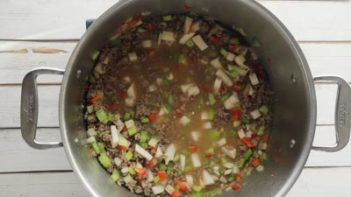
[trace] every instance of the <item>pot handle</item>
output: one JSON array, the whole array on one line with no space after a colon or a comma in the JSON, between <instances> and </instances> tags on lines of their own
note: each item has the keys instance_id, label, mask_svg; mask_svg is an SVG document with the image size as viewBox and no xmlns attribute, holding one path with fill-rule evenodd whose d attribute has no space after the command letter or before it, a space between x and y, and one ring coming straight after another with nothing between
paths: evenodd
<instances>
[{"instance_id":1,"label":"pot handle","mask_svg":"<svg viewBox=\"0 0 351 197\"><path fill-rule=\"evenodd\" d=\"M335 114L335 120L336 142L336 146L332 147L317 147L313 146L312 149L315 150L329 152L335 152L340 150L344 148L348 144L350 136L351 122L351 88L347 81L339 77L335 76L320 76L314 78L314 81L325 81L336 82L338 86L337 92L337 96Z\"/></svg>"},{"instance_id":2,"label":"pot handle","mask_svg":"<svg viewBox=\"0 0 351 197\"><path fill-rule=\"evenodd\" d=\"M37 77L41 74L64 74L64 70L53 68L49 68L44 67L40 68L37 68L27 73L24 78L22 83L21 104L21 130L22 136L28 145L34 148L39 149L43 149L54 148L63 146L62 142L39 142L35 139L36 137L37 122L38 116L38 100L37 81Z\"/></svg>"}]
</instances>

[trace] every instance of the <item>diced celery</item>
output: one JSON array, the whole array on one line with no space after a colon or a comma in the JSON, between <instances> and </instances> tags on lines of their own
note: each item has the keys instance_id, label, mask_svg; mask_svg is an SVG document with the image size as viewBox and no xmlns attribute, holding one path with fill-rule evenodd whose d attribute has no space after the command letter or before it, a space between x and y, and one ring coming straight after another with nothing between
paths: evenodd
<instances>
[{"instance_id":1,"label":"diced celery","mask_svg":"<svg viewBox=\"0 0 351 197\"><path fill-rule=\"evenodd\" d=\"M208 112L208 119L210 120L214 120L215 116L215 111L212 109L211 108Z\"/></svg>"},{"instance_id":2,"label":"diced celery","mask_svg":"<svg viewBox=\"0 0 351 197\"><path fill-rule=\"evenodd\" d=\"M135 175L136 173L134 168L133 167L129 167L128 172L130 175Z\"/></svg>"},{"instance_id":3,"label":"diced celery","mask_svg":"<svg viewBox=\"0 0 351 197\"><path fill-rule=\"evenodd\" d=\"M156 183L158 183L160 180L159 176L155 176L153 181Z\"/></svg>"},{"instance_id":4,"label":"diced celery","mask_svg":"<svg viewBox=\"0 0 351 197\"><path fill-rule=\"evenodd\" d=\"M208 154L214 154L215 152L214 148L213 147L209 148L206 152Z\"/></svg>"},{"instance_id":5,"label":"diced celery","mask_svg":"<svg viewBox=\"0 0 351 197\"><path fill-rule=\"evenodd\" d=\"M148 146L149 145L145 142L141 142L139 145L143 148L146 149Z\"/></svg>"},{"instance_id":6,"label":"diced celery","mask_svg":"<svg viewBox=\"0 0 351 197\"><path fill-rule=\"evenodd\" d=\"M106 154L107 153L101 153L99 157L98 158L99 161L103 167L107 168L111 167L112 164L110 160Z\"/></svg>"},{"instance_id":7,"label":"diced celery","mask_svg":"<svg viewBox=\"0 0 351 197\"><path fill-rule=\"evenodd\" d=\"M131 113L127 112L126 112L123 117L124 121L130 120L132 117Z\"/></svg>"},{"instance_id":8,"label":"diced celery","mask_svg":"<svg viewBox=\"0 0 351 197\"><path fill-rule=\"evenodd\" d=\"M223 189L217 188L216 189L209 191L204 194L204 196L217 196L221 194L222 194L223 191L221 190Z\"/></svg>"},{"instance_id":9,"label":"diced celery","mask_svg":"<svg viewBox=\"0 0 351 197\"><path fill-rule=\"evenodd\" d=\"M200 192L194 192L196 193L192 193L191 196L192 197L202 197L202 193Z\"/></svg>"},{"instance_id":10,"label":"diced celery","mask_svg":"<svg viewBox=\"0 0 351 197\"><path fill-rule=\"evenodd\" d=\"M177 57L177 63L180 64L185 64L186 63L186 59L184 54L179 54Z\"/></svg>"},{"instance_id":11,"label":"diced celery","mask_svg":"<svg viewBox=\"0 0 351 197\"><path fill-rule=\"evenodd\" d=\"M266 153L262 153L261 158L263 160L267 160L267 154Z\"/></svg>"},{"instance_id":12,"label":"diced celery","mask_svg":"<svg viewBox=\"0 0 351 197\"><path fill-rule=\"evenodd\" d=\"M240 168L242 168L245 164L246 162L250 157L253 153L251 149L248 149L242 156L239 161L238 166Z\"/></svg>"},{"instance_id":13,"label":"diced celery","mask_svg":"<svg viewBox=\"0 0 351 197\"><path fill-rule=\"evenodd\" d=\"M242 116L241 118L241 122L244 124L249 124L250 121L248 117L246 116Z\"/></svg>"},{"instance_id":14,"label":"diced celery","mask_svg":"<svg viewBox=\"0 0 351 197\"><path fill-rule=\"evenodd\" d=\"M171 21L172 20L172 16L170 15L166 15L168 16L163 16L163 20L166 21Z\"/></svg>"},{"instance_id":15,"label":"diced celery","mask_svg":"<svg viewBox=\"0 0 351 197\"><path fill-rule=\"evenodd\" d=\"M193 185L192 188L195 192L199 192L204 188L200 185Z\"/></svg>"},{"instance_id":16,"label":"diced celery","mask_svg":"<svg viewBox=\"0 0 351 197\"><path fill-rule=\"evenodd\" d=\"M103 108L101 108L97 111L96 111L95 115L96 115L99 121L103 123L107 123L108 120L110 120L110 118L109 114L105 112Z\"/></svg>"},{"instance_id":17,"label":"diced celery","mask_svg":"<svg viewBox=\"0 0 351 197\"><path fill-rule=\"evenodd\" d=\"M105 147L105 146L102 142L98 142L97 145L100 151L100 153L102 153L106 152Z\"/></svg>"},{"instance_id":18,"label":"diced celery","mask_svg":"<svg viewBox=\"0 0 351 197\"><path fill-rule=\"evenodd\" d=\"M121 176L118 170L113 170L112 175L111 173L111 178L114 182L118 181L121 177Z\"/></svg>"},{"instance_id":19,"label":"diced celery","mask_svg":"<svg viewBox=\"0 0 351 197\"><path fill-rule=\"evenodd\" d=\"M137 133L137 128L134 126L127 128L128 130L128 135L131 136L132 136Z\"/></svg>"},{"instance_id":20,"label":"diced celery","mask_svg":"<svg viewBox=\"0 0 351 197\"><path fill-rule=\"evenodd\" d=\"M259 111L263 114L267 114L269 111L268 107L266 105L262 105L259 109Z\"/></svg>"},{"instance_id":21,"label":"diced celery","mask_svg":"<svg viewBox=\"0 0 351 197\"><path fill-rule=\"evenodd\" d=\"M96 153L99 154L101 153L101 151L97 142L93 142L92 145L93 148Z\"/></svg>"},{"instance_id":22,"label":"diced celery","mask_svg":"<svg viewBox=\"0 0 351 197\"><path fill-rule=\"evenodd\" d=\"M211 93L209 93L208 97L209 103L210 105L214 105L216 102L215 96Z\"/></svg>"},{"instance_id":23,"label":"diced celery","mask_svg":"<svg viewBox=\"0 0 351 197\"><path fill-rule=\"evenodd\" d=\"M221 133L215 130L210 130L209 133L210 140L213 142L215 142L219 140Z\"/></svg>"},{"instance_id":24,"label":"diced celery","mask_svg":"<svg viewBox=\"0 0 351 197\"><path fill-rule=\"evenodd\" d=\"M93 61L97 60L100 54L100 51L97 51L97 50L93 52L91 56L91 57Z\"/></svg>"},{"instance_id":25,"label":"diced celery","mask_svg":"<svg viewBox=\"0 0 351 197\"><path fill-rule=\"evenodd\" d=\"M229 70L229 73L231 77L235 79L239 77L239 74L236 69L233 69Z\"/></svg>"},{"instance_id":26,"label":"diced celery","mask_svg":"<svg viewBox=\"0 0 351 197\"><path fill-rule=\"evenodd\" d=\"M227 157L228 156L224 156L220 157L220 160L222 164L228 163L229 161Z\"/></svg>"},{"instance_id":27,"label":"diced celery","mask_svg":"<svg viewBox=\"0 0 351 197\"><path fill-rule=\"evenodd\" d=\"M142 117L141 119L141 123L145 124L148 123L149 123L149 119L146 117Z\"/></svg>"},{"instance_id":28,"label":"diced celery","mask_svg":"<svg viewBox=\"0 0 351 197\"><path fill-rule=\"evenodd\" d=\"M173 105L174 103L174 97L171 95L169 95L167 100L169 105Z\"/></svg>"},{"instance_id":29,"label":"diced celery","mask_svg":"<svg viewBox=\"0 0 351 197\"><path fill-rule=\"evenodd\" d=\"M132 159L133 157L133 152L129 150L126 154L125 157L126 160L128 161Z\"/></svg>"},{"instance_id":30,"label":"diced celery","mask_svg":"<svg viewBox=\"0 0 351 197\"><path fill-rule=\"evenodd\" d=\"M258 136L262 136L264 133L265 128L266 127L262 126L258 128L257 134Z\"/></svg>"},{"instance_id":31,"label":"diced celery","mask_svg":"<svg viewBox=\"0 0 351 197\"><path fill-rule=\"evenodd\" d=\"M93 113L93 108L94 110L93 105L89 105L88 107L87 105L87 112L89 113Z\"/></svg>"},{"instance_id":32,"label":"diced celery","mask_svg":"<svg viewBox=\"0 0 351 197\"><path fill-rule=\"evenodd\" d=\"M190 38L186 43L186 45L190 48L194 47L194 43Z\"/></svg>"},{"instance_id":33,"label":"diced celery","mask_svg":"<svg viewBox=\"0 0 351 197\"><path fill-rule=\"evenodd\" d=\"M220 49L220 54L225 57L228 55L228 51L227 51L223 48Z\"/></svg>"},{"instance_id":34,"label":"diced celery","mask_svg":"<svg viewBox=\"0 0 351 197\"><path fill-rule=\"evenodd\" d=\"M148 132L144 130L142 132L141 130L140 137L140 142L142 143L146 142L145 143L149 141L150 137L150 136L149 132Z\"/></svg>"},{"instance_id":35,"label":"diced celery","mask_svg":"<svg viewBox=\"0 0 351 197\"><path fill-rule=\"evenodd\" d=\"M221 101L224 102L232 95L229 93L224 94L221 98Z\"/></svg>"},{"instance_id":36,"label":"diced celery","mask_svg":"<svg viewBox=\"0 0 351 197\"><path fill-rule=\"evenodd\" d=\"M159 163L159 170L166 171L167 170L167 166L165 164L161 163L160 165Z\"/></svg>"}]
</instances>

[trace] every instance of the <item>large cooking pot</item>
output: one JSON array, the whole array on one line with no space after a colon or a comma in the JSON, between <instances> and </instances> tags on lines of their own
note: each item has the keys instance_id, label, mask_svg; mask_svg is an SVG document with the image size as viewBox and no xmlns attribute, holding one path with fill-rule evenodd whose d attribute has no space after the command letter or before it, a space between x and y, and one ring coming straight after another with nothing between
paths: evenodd
<instances>
[{"instance_id":1,"label":"large cooking pot","mask_svg":"<svg viewBox=\"0 0 351 197\"><path fill-rule=\"evenodd\" d=\"M244 29L249 38L256 36L264 45L257 51L262 60L271 60L265 66L275 93L273 108L274 118L269 142L268 159L263 173L255 173L248 177L244 186L240 192L234 194L238 196L284 196L295 182L304 166L311 149L326 151L337 151L343 148L348 142L350 134L351 96L351 90L346 81L338 77L321 77L313 78L303 54L297 43L282 23L264 8L254 1L242 0L133 0L124 1L120 0L108 10L91 25L77 45L69 61L65 71L51 68L38 68L28 73L23 80L21 107L21 126L23 138L31 146L38 149L45 149L63 146L74 170L89 192L95 196L122 196L134 196L127 190L118 186L111 181L107 172L98 164L97 160L89 155L86 147L83 142L86 137L86 133L83 118L82 105L87 76L92 72L93 64L90 58L93 51L100 48L106 43L111 32L127 18L144 11L151 11L153 15L159 15L182 12L182 8L185 3L198 13L212 16L228 26L235 26ZM36 77L41 74L64 74L60 95L59 107L62 142L42 143L35 140L38 112L38 99L36 83ZM335 117L337 142L336 147L312 147L316 123L316 98L314 84L315 80L324 80L338 83L338 92ZM222 196L232 196L233 192L227 192Z\"/></svg>"}]
</instances>

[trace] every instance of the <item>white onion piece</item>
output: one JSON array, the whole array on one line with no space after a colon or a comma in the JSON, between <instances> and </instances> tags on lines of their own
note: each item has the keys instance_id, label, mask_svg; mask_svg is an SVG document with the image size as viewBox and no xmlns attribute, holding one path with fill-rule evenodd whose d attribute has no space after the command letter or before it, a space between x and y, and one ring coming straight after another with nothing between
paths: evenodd
<instances>
[{"instance_id":1,"label":"white onion piece","mask_svg":"<svg viewBox=\"0 0 351 197\"><path fill-rule=\"evenodd\" d=\"M185 179L186 177L186 181L190 186L193 185L194 181L193 178L194 177L190 175L186 175Z\"/></svg>"},{"instance_id":2,"label":"white onion piece","mask_svg":"<svg viewBox=\"0 0 351 197\"><path fill-rule=\"evenodd\" d=\"M118 132L119 132L124 128L124 124L119 118L116 122L115 120L115 123L117 127Z\"/></svg>"},{"instance_id":3,"label":"white onion piece","mask_svg":"<svg viewBox=\"0 0 351 197\"><path fill-rule=\"evenodd\" d=\"M129 147L131 143L130 141L129 141L121 135L119 135L118 145L125 147Z\"/></svg>"},{"instance_id":4,"label":"white onion piece","mask_svg":"<svg viewBox=\"0 0 351 197\"><path fill-rule=\"evenodd\" d=\"M206 122L203 124L203 128L206 129L211 129L212 127L212 123L210 122Z\"/></svg>"},{"instance_id":5,"label":"white onion piece","mask_svg":"<svg viewBox=\"0 0 351 197\"><path fill-rule=\"evenodd\" d=\"M233 92L231 96L226 100L225 99L224 105L225 109L229 110L233 108L239 103L239 99L237 93L235 92Z\"/></svg>"},{"instance_id":6,"label":"white onion piece","mask_svg":"<svg viewBox=\"0 0 351 197\"><path fill-rule=\"evenodd\" d=\"M144 42L143 40L141 44L143 48L151 48L152 46L152 41L150 40L144 40Z\"/></svg>"},{"instance_id":7,"label":"white onion piece","mask_svg":"<svg viewBox=\"0 0 351 197\"><path fill-rule=\"evenodd\" d=\"M118 130L117 129L115 125L111 125L110 129L111 131L111 144L112 148L113 148L117 147L119 140L119 135L120 135Z\"/></svg>"},{"instance_id":8,"label":"white onion piece","mask_svg":"<svg viewBox=\"0 0 351 197\"><path fill-rule=\"evenodd\" d=\"M89 128L87 131L88 136L96 136L97 134L96 130L93 128Z\"/></svg>"},{"instance_id":9,"label":"white onion piece","mask_svg":"<svg viewBox=\"0 0 351 197\"><path fill-rule=\"evenodd\" d=\"M154 85L150 85L148 88L149 93L150 92L153 92L157 90L157 87Z\"/></svg>"},{"instance_id":10,"label":"white onion piece","mask_svg":"<svg viewBox=\"0 0 351 197\"><path fill-rule=\"evenodd\" d=\"M184 126L188 125L189 124L191 120L186 116L182 116L179 121L180 121L180 124Z\"/></svg>"},{"instance_id":11,"label":"white onion piece","mask_svg":"<svg viewBox=\"0 0 351 197\"><path fill-rule=\"evenodd\" d=\"M126 184L127 184L133 181L133 179L130 175L126 175L128 176L124 177L124 179L123 179Z\"/></svg>"},{"instance_id":12,"label":"white onion piece","mask_svg":"<svg viewBox=\"0 0 351 197\"><path fill-rule=\"evenodd\" d=\"M238 131L238 135L240 139L244 138L246 136L244 131L245 130L241 129Z\"/></svg>"},{"instance_id":13,"label":"white onion piece","mask_svg":"<svg viewBox=\"0 0 351 197\"><path fill-rule=\"evenodd\" d=\"M188 34L184 34L179 41L180 44L184 44L189 40L196 34L194 33L186 33Z\"/></svg>"},{"instance_id":14,"label":"white onion piece","mask_svg":"<svg viewBox=\"0 0 351 197\"><path fill-rule=\"evenodd\" d=\"M166 192L171 195L172 195L172 194L175 190L171 185L167 185L165 188Z\"/></svg>"},{"instance_id":15,"label":"white onion piece","mask_svg":"<svg viewBox=\"0 0 351 197\"><path fill-rule=\"evenodd\" d=\"M257 110L255 110L251 112L250 113L251 117L254 119L256 119L260 117L261 116L261 112L260 114L259 110L255 109Z\"/></svg>"},{"instance_id":16,"label":"white onion piece","mask_svg":"<svg viewBox=\"0 0 351 197\"><path fill-rule=\"evenodd\" d=\"M135 146L135 151L141 155L149 161L150 159L151 161L153 157L152 156L150 153L137 144Z\"/></svg>"},{"instance_id":17,"label":"white onion piece","mask_svg":"<svg viewBox=\"0 0 351 197\"><path fill-rule=\"evenodd\" d=\"M210 185L214 184L215 182L212 176L207 170L203 170L202 177L203 184L207 186Z\"/></svg>"},{"instance_id":18,"label":"white onion piece","mask_svg":"<svg viewBox=\"0 0 351 197\"><path fill-rule=\"evenodd\" d=\"M207 111L203 111L202 113L201 111L201 120L208 120L208 112Z\"/></svg>"},{"instance_id":19,"label":"white onion piece","mask_svg":"<svg viewBox=\"0 0 351 197\"><path fill-rule=\"evenodd\" d=\"M200 93L200 89L195 85L190 87L189 88L187 91L187 93L189 97L198 95Z\"/></svg>"},{"instance_id":20,"label":"white onion piece","mask_svg":"<svg viewBox=\"0 0 351 197\"><path fill-rule=\"evenodd\" d=\"M161 147L160 149L160 145L156 150L155 157L157 158L162 157L163 153Z\"/></svg>"},{"instance_id":21,"label":"white onion piece","mask_svg":"<svg viewBox=\"0 0 351 197\"><path fill-rule=\"evenodd\" d=\"M130 52L132 53L128 53L128 57L130 62L134 62L138 60L138 57L136 53L134 52Z\"/></svg>"},{"instance_id":22,"label":"white onion piece","mask_svg":"<svg viewBox=\"0 0 351 197\"><path fill-rule=\"evenodd\" d=\"M214 88L213 86L214 92L215 94L219 94L220 89L222 84L222 80L218 78L217 77L214 83Z\"/></svg>"},{"instance_id":23,"label":"white onion piece","mask_svg":"<svg viewBox=\"0 0 351 197\"><path fill-rule=\"evenodd\" d=\"M240 56L236 56L234 60L235 60L236 64L238 64L238 65L243 67L247 67L244 63L246 60L244 56L242 55L238 55Z\"/></svg>"},{"instance_id":24,"label":"white onion piece","mask_svg":"<svg viewBox=\"0 0 351 197\"><path fill-rule=\"evenodd\" d=\"M148 145L152 147L156 147L156 146L159 141L159 140L155 138L151 138L148 143Z\"/></svg>"},{"instance_id":25,"label":"white onion piece","mask_svg":"<svg viewBox=\"0 0 351 197\"><path fill-rule=\"evenodd\" d=\"M198 32L196 31L200 30L200 22L198 22L194 23L191 27L191 32Z\"/></svg>"},{"instance_id":26,"label":"white onion piece","mask_svg":"<svg viewBox=\"0 0 351 197\"><path fill-rule=\"evenodd\" d=\"M230 149L226 147L222 147L222 151L229 157L232 159L235 159L236 155L236 149L234 148Z\"/></svg>"},{"instance_id":27,"label":"white onion piece","mask_svg":"<svg viewBox=\"0 0 351 197\"><path fill-rule=\"evenodd\" d=\"M130 107L133 107L135 104L135 99L133 98L127 97L129 98L125 98L125 104Z\"/></svg>"},{"instance_id":28,"label":"white onion piece","mask_svg":"<svg viewBox=\"0 0 351 197\"><path fill-rule=\"evenodd\" d=\"M127 90L127 93L128 97L132 98L136 98L136 94L135 85L136 84L132 83Z\"/></svg>"},{"instance_id":29,"label":"white onion piece","mask_svg":"<svg viewBox=\"0 0 351 197\"><path fill-rule=\"evenodd\" d=\"M169 161L174 160L174 156L175 156L176 149L174 144L170 144L167 148L164 155L165 155L165 161L167 165L169 162Z\"/></svg>"},{"instance_id":30,"label":"white onion piece","mask_svg":"<svg viewBox=\"0 0 351 197\"><path fill-rule=\"evenodd\" d=\"M186 34L190 32L193 19L189 17L187 17L185 18L184 27L184 33Z\"/></svg>"},{"instance_id":31,"label":"white onion piece","mask_svg":"<svg viewBox=\"0 0 351 197\"><path fill-rule=\"evenodd\" d=\"M150 171L152 170L147 170L147 180L148 182L152 182L154 180L154 176L152 172Z\"/></svg>"},{"instance_id":32,"label":"white onion piece","mask_svg":"<svg viewBox=\"0 0 351 197\"><path fill-rule=\"evenodd\" d=\"M169 42L174 42L176 40L175 37L174 33L169 31L163 31L161 34L161 40L163 40Z\"/></svg>"},{"instance_id":33,"label":"white onion piece","mask_svg":"<svg viewBox=\"0 0 351 197\"><path fill-rule=\"evenodd\" d=\"M198 48L202 51L203 51L208 48L208 46L205 42L200 35L196 35L198 36L194 36L192 39L192 40Z\"/></svg>"},{"instance_id":34,"label":"white onion piece","mask_svg":"<svg viewBox=\"0 0 351 197\"><path fill-rule=\"evenodd\" d=\"M219 58L216 58L212 60L211 59L210 63L214 68L218 69L223 68L223 67L220 61L219 62Z\"/></svg>"},{"instance_id":35,"label":"white onion piece","mask_svg":"<svg viewBox=\"0 0 351 197\"><path fill-rule=\"evenodd\" d=\"M218 145L216 146L224 146L226 143L226 138L220 138L222 139L218 140L216 144Z\"/></svg>"},{"instance_id":36,"label":"white onion piece","mask_svg":"<svg viewBox=\"0 0 351 197\"><path fill-rule=\"evenodd\" d=\"M153 194L158 195L156 194L160 194L164 192L164 186L160 185L156 185L158 186L153 186L152 188Z\"/></svg>"},{"instance_id":37,"label":"white onion piece","mask_svg":"<svg viewBox=\"0 0 351 197\"><path fill-rule=\"evenodd\" d=\"M192 131L191 133L192 139L196 142L199 140L200 136L199 132L195 131Z\"/></svg>"},{"instance_id":38,"label":"white onion piece","mask_svg":"<svg viewBox=\"0 0 351 197\"><path fill-rule=\"evenodd\" d=\"M260 165L256 167L256 169L259 173L260 172L264 171L264 166L262 165Z\"/></svg>"},{"instance_id":39,"label":"white onion piece","mask_svg":"<svg viewBox=\"0 0 351 197\"><path fill-rule=\"evenodd\" d=\"M198 154L197 153L193 153L191 156L193 167L196 168L201 167L201 162Z\"/></svg>"},{"instance_id":40,"label":"white onion piece","mask_svg":"<svg viewBox=\"0 0 351 197\"><path fill-rule=\"evenodd\" d=\"M250 81L253 86L260 84L259 83L259 81L256 74L255 73L251 73L249 76Z\"/></svg>"},{"instance_id":41,"label":"white onion piece","mask_svg":"<svg viewBox=\"0 0 351 197\"><path fill-rule=\"evenodd\" d=\"M186 158L185 155L181 154L180 157L181 170L184 171L185 167Z\"/></svg>"},{"instance_id":42,"label":"white onion piece","mask_svg":"<svg viewBox=\"0 0 351 197\"><path fill-rule=\"evenodd\" d=\"M127 174L129 171L129 167L123 167L121 170L122 175L123 174Z\"/></svg>"},{"instance_id":43,"label":"white onion piece","mask_svg":"<svg viewBox=\"0 0 351 197\"><path fill-rule=\"evenodd\" d=\"M87 144L88 143L91 143L96 142L96 138L93 136L92 136L86 139Z\"/></svg>"},{"instance_id":44,"label":"white onion piece","mask_svg":"<svg viewBox=\"0 0 351 197\"><path fill-rule=\"evenodd\" d=\"M230 87L234 84L233 83L229 76L221 69L218 69L216 73L216 76L221 79L224 83L226 85Z\"/></svg>"},{"instance_id":45,"label":"white onion piece","mask_svg":"<svg viewBox=\"0 0 351 197\"><path fill-rule=\"evenodd\" d=\"M116 157L115 159L114 157L114 162L116 166L120 167L122 163L122 160L120 158Z\"/></svg>"},{"instance_id":46,"label":"white onion piece","mask_svg":"<svg viewBox=\"0 0 351 197\"><path fill-rule=\"evenodd\" d=\"M229 52L228 53L226 57L226 60L232 62L233 60L234 62L235 56L233 53Z\"/></svg>"}]
</instances>

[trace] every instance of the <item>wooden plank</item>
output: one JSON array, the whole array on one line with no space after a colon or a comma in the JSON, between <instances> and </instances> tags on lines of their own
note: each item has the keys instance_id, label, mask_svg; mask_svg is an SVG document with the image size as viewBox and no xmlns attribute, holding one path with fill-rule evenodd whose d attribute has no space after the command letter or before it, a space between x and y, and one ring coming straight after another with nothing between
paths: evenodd
<instances>
[{"instance_id":1,"label":"wooden plank","mask_svg":"<svg viewBox=\"0 0 351 197\"><path fill-rule=\"evenodd\" d=\"M20 110L21 90L21 86L15 85L17 86L0 86L0 98L2 98L2 102L0 102L0 128L18 128L20 125ZM58 102L59 92L60 86L54 85L48 85L38 87L39 103L39 110L38 127L58 127Z\"/></svg>"},{"instance_id":2,"label":"wooden plank","mask_svg":"<svg viewBox=\"0 0 351 197\"><path fill-rule=\"evenodd\" d=\"M71 54L77 42L0 42L0 71L0 84L20 84L25 74L31 69L44 66L59 68L64 69ZM351 69L348 68L351 61L351 54L348 52L351 51L351 43L301 43L300 45L309 63L313 76L322 75L338 75L351 82ZM60 76L51 75L49 76L41 76L38 80L42 83L58 83L62 80ZM63 52L49 53L33 53L33 49L43 49L60 50ZM26 50L28 52L18 52Z\"/></svg>"},{"instance_id":3,"label":"wooden plank","mask_svg":"<svg viewBox=\"0 0 351 197\"><path fill-rule=\"evenodd\" d=\"M56 197L69 196L74 197L91 196L83 187L79 181L77 176L72 172L60 173L32 173L10 174L0 174L0 196L18 197L22 196L31 197L48 197L46 196Z\"/></svg>"},{"instance_id":4,"label":"wooden plank","mask_svg":"<svg viewBox=\"0 0 351 197\"><path fill-rule=\"evenodd\" d=\"M71 170L70 164L69 164L65 154L63 148L50 149L44 150L40 150L34 149L30 147L26 144L22 138L21 133L19 129L0 129L0 144L2 144L2 148L0 150L0 154L4 158L1 162L0 168L0 172L11 172L30 171L63 170ZM58 128L54 129L38 129L37 138L38 140L46 142L51 141L61 141Z\"/></svg>"},{"instance_id":5,"label":"wooden plank","mask_svg":"<svg viewBox=\"0 0 351 197\"><path fill-rule=\"evenodd\" d=\"M53 197L70 196L91 196L83 187L80 183L77 176L72 172L58 173L30 173L8 174L0 174L0 196L5 196L18 197L22 196L31 197L44 197L49 196ZM349 188L351 173L351 167L345 167L343 168L320 168L312 169L310 168L304 169L299 178L287 196L290 197L311 196L326 197L335 196L342 197L351 196L351 191Z\"/></svg>"},{"instance_id":6,"label":"wooden plank","mask_svg":"<svg viewBox=\"0 0 351 197\"><path fill-rule=\"evenodd\" d=\"M0 10L0 23L2 27L0 34L0 39L79 39L85 31L85 20L88 18L96 18L118 0L94 0L96 1L77 0L73 2L68 0L56 1L26 0L28 1L0 1L0 7L6 8ZM351 40L351 23L345 23L344 20L351 17L350 9L351 5L349 1L286 1L261 1L259 2L273 12L291 31L297 40L312 40L316 41L323 40ZM333 14L325 14L330 12L334 10ZM30 24L30 28L26 25L20 24ZM79 14L76 13L79 9Z\"/></svg>"}]
</instances>

